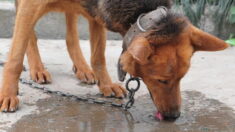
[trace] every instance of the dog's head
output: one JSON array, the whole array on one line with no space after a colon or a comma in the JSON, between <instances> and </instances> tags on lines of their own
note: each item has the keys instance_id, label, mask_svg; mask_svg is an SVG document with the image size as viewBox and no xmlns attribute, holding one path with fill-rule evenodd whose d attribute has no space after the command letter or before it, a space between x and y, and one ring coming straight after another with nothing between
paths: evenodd
<instances>
[{"instance_id":1,"label":"dog's head","mask_svg":"<svg viewBox=\"0 0 235 132\"><path fill-rule=\"evenodd\" d=\"M158 22L154 28L145 32L139 34L134 38L132 40L129 46L125 52L121 55L120 62L123 70L136 77L142 78L144 82L147 86L151 94L154 103L158 110L165 119L167 118L176 119L180 114L181 99L180 88L180 82L181 80L187 72L190 66L190 60L193 54L197 51L214 51L223 50L229 46L223 41L193 26L185 17L169 13Z\"/></svg>"}]
</instances>

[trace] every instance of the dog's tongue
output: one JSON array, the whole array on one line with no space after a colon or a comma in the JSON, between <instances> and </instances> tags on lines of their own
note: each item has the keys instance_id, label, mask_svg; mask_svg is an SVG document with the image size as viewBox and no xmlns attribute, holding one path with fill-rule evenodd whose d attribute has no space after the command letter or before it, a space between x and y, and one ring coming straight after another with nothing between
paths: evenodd
<instances>
[{"instance_id":1,"label":"dog's tongue","mask_svg":"<svg viewBox=\"0 0 235 132\"><path fill-rule=\"evenodd\" d=\"M157 119L161 121L164 119L161 113L160 112L156 112L155 117Z\"/></svg>"}]
</instances>

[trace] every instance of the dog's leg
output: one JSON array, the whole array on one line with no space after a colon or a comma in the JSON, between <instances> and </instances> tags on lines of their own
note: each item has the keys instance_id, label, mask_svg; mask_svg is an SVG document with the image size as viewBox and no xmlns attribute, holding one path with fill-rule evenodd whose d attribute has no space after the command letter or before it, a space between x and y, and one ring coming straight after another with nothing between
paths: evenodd
<instances>
[{"instance_id":1,"label":"dog's leg","mask_svg":"<svg viewBox=\"0 0 235 132\"><path fill-rule=\"evenodd\" d=\"M77 27L77 23L78 19L77 14L67 13L66 14L67 32L66 42L68 51L71 59L73 61L74 67L74 71L78 79L80 79L82 82L90 84L94 84L96 82L95 77L93 72L86 62L81 50L79 43Z\"/></svg>"},{"instance_id":2,"label":"dog's leg","mask_svg":"<svg viewBox=\"0 0 235 132\"><path fill-rule=\"evenodd\" d=\"M17 97L18 91L18 83L21 72L23 68L23 62L24 56L27 46L28 38L33 29L34 26L36 22L45 12L44 8L38 1L32 0L25 0L20 4L16 18L16 23L13 36L13 40L10 51L8 56L8 60L4 67L3 73L3 77L2 86L0 92L0 101L1 111L10 112L16 111L19 101Z\"/></svg>"},{"instance_id":3,"label":"dog's leg","mask_svg":"<svg viewBox=\"0 0 235 132\"><path fill-rule=\"evenodd\" d=\"M26 50L29 65L30 69L30 76L32 80L40 84L46 83L50 83L51 81L51 77L49 73L44 67L41 60L37 44L37 38L35 34L34 30L33 30L28 42L27 52Z\"/></svg>"},{"instance_id":4,"label":"dog's leg","mask_svg":"<svg viewBox=\"0 0 235 132\"><path fill-rule=\"evenodd\" d=\"M106 38L106 32L104 26L96 22L97 21L90 20L89 23L90 34L91 48L91 64L95 74L98 80L98 85L101 92L106 96L111 96L113 92L116 96L117 97L123 97L126 92L120 85L116 84L113 83L107 71L106 66L105 56Z\"/></svg>"},{"instance_id":5,"label":"dog's leg","mask_svg":"<svg viewBox=\"0 0 235 132\"><path fill-rule=\"evenodd\" d=\"M49 73L49 72L46 71L42 63L39 52L37 45L37 38L35 34L34 29L30 37L28 42L28 46L26 51L27 53L28 61L30 69L30 76L32 80L36 82L41 84L44 83L50 83L51 81L51 77ZM16 14L18 11L18 6L20 1L19 0L15 0Z\"/></svg>"},{"instance_id":6,"label":"dog's leg","mask_svg":"<svg viewBox=\"0 0 235 132\"><path fill-rule=\"evenodd\" d=\"M51 77L48 71L46 71L42 63L39 52L37 45L37 38L35 34L34 29L29 39L28 46L26 52L28 59L28 61L30 69L30 76L32 80L36 82L41 84L44 83L50 83L51 81ZM18 6L20 1L19 0L15 0L16 14L18 11Z\"/></svg>"}]
</instances>

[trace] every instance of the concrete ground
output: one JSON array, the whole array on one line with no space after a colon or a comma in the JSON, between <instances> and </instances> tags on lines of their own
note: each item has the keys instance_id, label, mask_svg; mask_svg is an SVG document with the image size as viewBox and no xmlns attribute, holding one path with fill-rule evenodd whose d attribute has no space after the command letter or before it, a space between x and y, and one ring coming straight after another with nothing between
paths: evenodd
<instances>
[{"instance_id":1,"label":"concrete ground","mask_svg":"<svg viewBox=\"0 0 235 132\"><path fill-rule=\"evenodd\" d=\"M18 111L14 113L0 113L0 131L18 132L25 131L29 132L34 131L38 132L45 131L64 131L68 132L75 131L88 132L99 131L103 132L118 131L178 131L201 131L205 132L212 131L235 131L235 77L235 48L231 47L223 51L217 52L197 52L192 59L191 67L188 73L181 82L181 89L183 98L182 115L179 119L172 123L164 122L159 122L153 119L153 112L155 109L149 97L147 88L142 84L140 90L137 94L135 107L128 112L118 109L95 104L89 104L58 96L45 93L42 91L33 89L26 85L20 83L20 106ZM60 91L64 93L68 93L79 96L89 94L94 95L99 92L97 86L90 86L82 84L74 77L72 70L72 64L67 53L64 40L39 40L39 47L43 62L48 70L51 74L53 79L53 83L45 86L51 90ZM106 53L107 63L109 72L113 80L117 81L116 67L117 61L121 51L121 41L108 41ZM5 61L8 50L10 46L11 40L7 39L0 39L0 61ZM90 51L88 41L80 41L84 55L89 63ZM27 60L25 60L26 72L23 72L21 77L29 79L29 74ZM0 76L3 68L0 65ZM132 121L128 118L131 117Z\"/></svg>"}]
</instances>

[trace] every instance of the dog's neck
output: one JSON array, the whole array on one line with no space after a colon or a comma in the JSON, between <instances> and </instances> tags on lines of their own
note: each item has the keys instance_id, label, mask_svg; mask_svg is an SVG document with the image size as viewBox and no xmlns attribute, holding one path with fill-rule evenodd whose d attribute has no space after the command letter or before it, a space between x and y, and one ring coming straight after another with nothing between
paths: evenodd
<instances>
[{"instance_id":1,"label":"dog's neck","mask_svg":"<svg viewBox=\"0 0 235 132\"><path fill-rule=\"evenodd\" d=\"M123 41L123 50L125 51L129 46L132 40L135 36L139 34L148 31L146 30L151 30L151 28L155 27L158 22L164 17L166 17L168 9L165 7L159 7L157 9L146 14L141 14L137 20L135 24L134 23L125 35Z\"/></svg>"},{"instance_id":2,"label":"dog's neck","mask_svg":"<svg viewBox=\"0 0 235 132\"><path fill-rule=\"evenodd\" d=\"M122 53L124 53L127 49L131 43L131 42L133 39L133 38L142 33L148 31L146 30L151 30L151 28L155 27L156 23L157 23L163 18L167 16L168 9L164 7L159 7L157 9L146 14L141 14L137 20L138 21L134 24L133 24L124 37L123 42L123 46L122 44L123 49ZM122 70L122 67L120 63L120 59L119 57L118 68L118 76L120 81L124 81L125 80L126 72Z\"/></svg>"},{"instance_id":3,"label":"dog's neck","mask_svg":"<svg viewBox=\"0 0 235 132\"><path fill-rule=\"evenodd\" d=\"M135 23L139 15L143 13L147 13L154 10L158 7L160 6L164 6L168 8L170 8L172 2L171 1L173 0L120 0L111 0L113 1L107 0L81 0L81 3L86 10L88 11L91 16L98 18L103 21L106 26L106 28L114 32L117 32L123 35L128 31L131 26L131 25Z\"/></svg>"}]
</instances>

